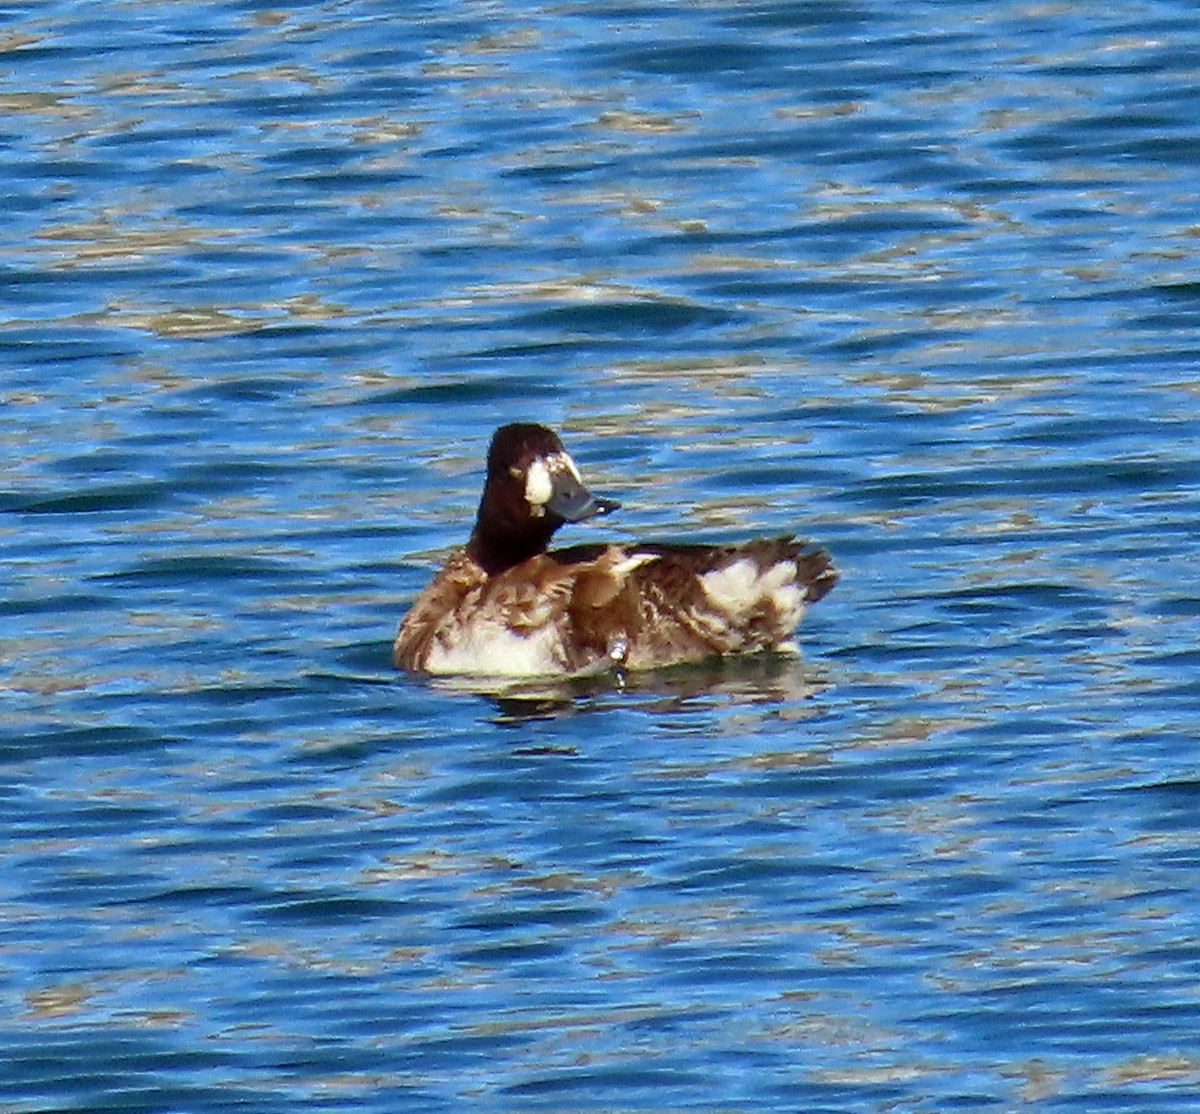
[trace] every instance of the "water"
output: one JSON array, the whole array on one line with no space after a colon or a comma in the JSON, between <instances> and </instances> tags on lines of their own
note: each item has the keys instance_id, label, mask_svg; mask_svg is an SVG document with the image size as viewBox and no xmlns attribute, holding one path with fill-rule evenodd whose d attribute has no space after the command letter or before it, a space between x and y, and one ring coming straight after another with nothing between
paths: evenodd
<instances>
[{"instance_id":1,"label":"water","mask_svg":"<svg viewBox=\"0 0 1200 1114\"><path fill-rule=\"evenodd\" d=\"M1200 145L1200 18L1186 2L1069 3L326 4L64 3L11 4L0 17L4 219L0 224L0 558L0 764L0 1105L6 1111L279 1109L712 1111L1191 1110L1200 1105L1200 955L1195 540L1200 530L1195 166ZM567 701L515 703L393 676L387 650L402 610L470 523L491 428L520 417L556 425L597 489L624 500L620 516L571 536L737 538L796 529L834 551L844 579L805 621L802 663L753 662L576 690Z\"/></svg>"}]
</instances>

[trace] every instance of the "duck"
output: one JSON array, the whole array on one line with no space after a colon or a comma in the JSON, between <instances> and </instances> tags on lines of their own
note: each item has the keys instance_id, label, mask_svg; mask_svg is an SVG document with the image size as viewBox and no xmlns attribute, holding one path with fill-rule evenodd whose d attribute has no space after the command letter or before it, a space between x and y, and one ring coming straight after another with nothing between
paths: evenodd
<instances>
[{"instance_id":1,"label":"duck","mask_svg":"<svg viewBox=\"0 0 1200 1114\"><path fill-rule=\"evenodd\" d=\"M515 678L570 677L671 667L739 654L761 652L796 653L792 635L809 606L826 596L839 577L829 553L790 536L762 537L735 544L591 543L550 550L551 538L564 525L607 516L621 507L617 501L592 494L556 432L535 422L515 422L496 429L487 454L485 482L472 532L465 546L454 550L403 618L391 654L396 669L436 676Z\"/></svg>"}]
</instances>

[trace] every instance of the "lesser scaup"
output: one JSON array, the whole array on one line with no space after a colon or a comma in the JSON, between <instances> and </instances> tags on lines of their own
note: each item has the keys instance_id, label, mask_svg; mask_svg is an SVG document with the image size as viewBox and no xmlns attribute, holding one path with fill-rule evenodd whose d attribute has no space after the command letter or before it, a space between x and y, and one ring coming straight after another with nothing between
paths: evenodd
<instances>
[{"instance_id":1,"label":"lesser scaup","mask_svg":"<svg viewBox=\"0 0 1200 1114\"><path fill-rule=\"evenodd\" d=\"M762 538L735 545L650 544L595 544L548 551L549 540L560 526L611 512L620 504L591 494L555 432L537 424L515 423L497 429L489 448L486 480L473 532L465 548L453 552L404 618L392 650L395 667L427 674L506 677L568 676L609 670L645 670L744 652L791 649L789 639L809 605L826 595L838 578L829 555L791 537Z\"/></svg>"}]
</instances>

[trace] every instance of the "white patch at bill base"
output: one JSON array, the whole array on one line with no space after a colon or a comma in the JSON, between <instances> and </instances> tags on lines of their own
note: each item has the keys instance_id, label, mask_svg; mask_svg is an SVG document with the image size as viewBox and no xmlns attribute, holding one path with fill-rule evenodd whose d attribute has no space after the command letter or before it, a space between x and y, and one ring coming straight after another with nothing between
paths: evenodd
<instances>
[{"instance_id":1,"label":"white patch at bill base","mask_svg":"<svg viewBox=\"0 0 1200 1114\"><path fill-rule=\"evenodd\" d=\"M525 498L530 505L536 507L544 507L549 501L553 493L553 487L550 469L542 458L537 458L529 466L526 473Z\"/></svg>"}]
</instances>

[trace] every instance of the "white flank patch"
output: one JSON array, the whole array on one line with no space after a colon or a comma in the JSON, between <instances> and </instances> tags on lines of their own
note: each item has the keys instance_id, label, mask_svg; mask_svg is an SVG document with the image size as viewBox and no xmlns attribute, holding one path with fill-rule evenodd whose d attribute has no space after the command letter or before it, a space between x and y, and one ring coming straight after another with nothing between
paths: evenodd
<instances>
[{"instance_id":1,"label":"white flank patch","mask_svg":"<svg viewBox=\"0 0 1200 1114\"><path fill-rule=\"evenodd\" d=\"M499 677L532 677L559 674L563 670L557 653L559 632L551 625L538 628L528 635L517 634L502 622L474 622L467 625L460 638L448 647L435 637L425 667L430 674Z\"/></svg>"},{"instance_id":2,"label":"white flank patch","mask_svg":"<svg viewBox=\"0 0 1200 1114\"><path fill-rule=\"evenodd\" d=\"M550 470L545 461L539 458L531 463L526 474L525 497L528 503L537 507L542 507L550 500L553 490Z\"/></svg>"},{"instance_id":3,"label":"white flank patch","mask_svg":"<svg viewBox=\"0 0 1200 1114\"><path fill-rule=\"evenodd\" d=\"M803 610L803 592L795 583L796 567L791 561L781 561L760 572L753 560L742 558L721 569L702 574L700 580L703 590L714 605L736 620L746 616L768 598L788 625L798 621Z\"/></svg>"},{"instance_id":4,"label":"white flank patch","mask_svg":"<svg viewBox=\"0 0 1200 1114\"><path fill-rule=\"evenodd\" d=\"M750 611L759 601L762 595L757 568L751 560L743 558L735 561L724 568L705 573L700 576L701 585L706 595L717 607L733 616L739 616Z\"/></svg>"},{"instance_id":5,"label":"white flank patch","mask_svg":"<svg viewBox=\"0 0 1200 1114\"><path fill-rule=\"evenodd\" d=\"M798 625L805 609L804 591L792 583L775 590L772 594L772 602L781 617L783 626L793 628Z\"/></svg>"}]
</instances>

